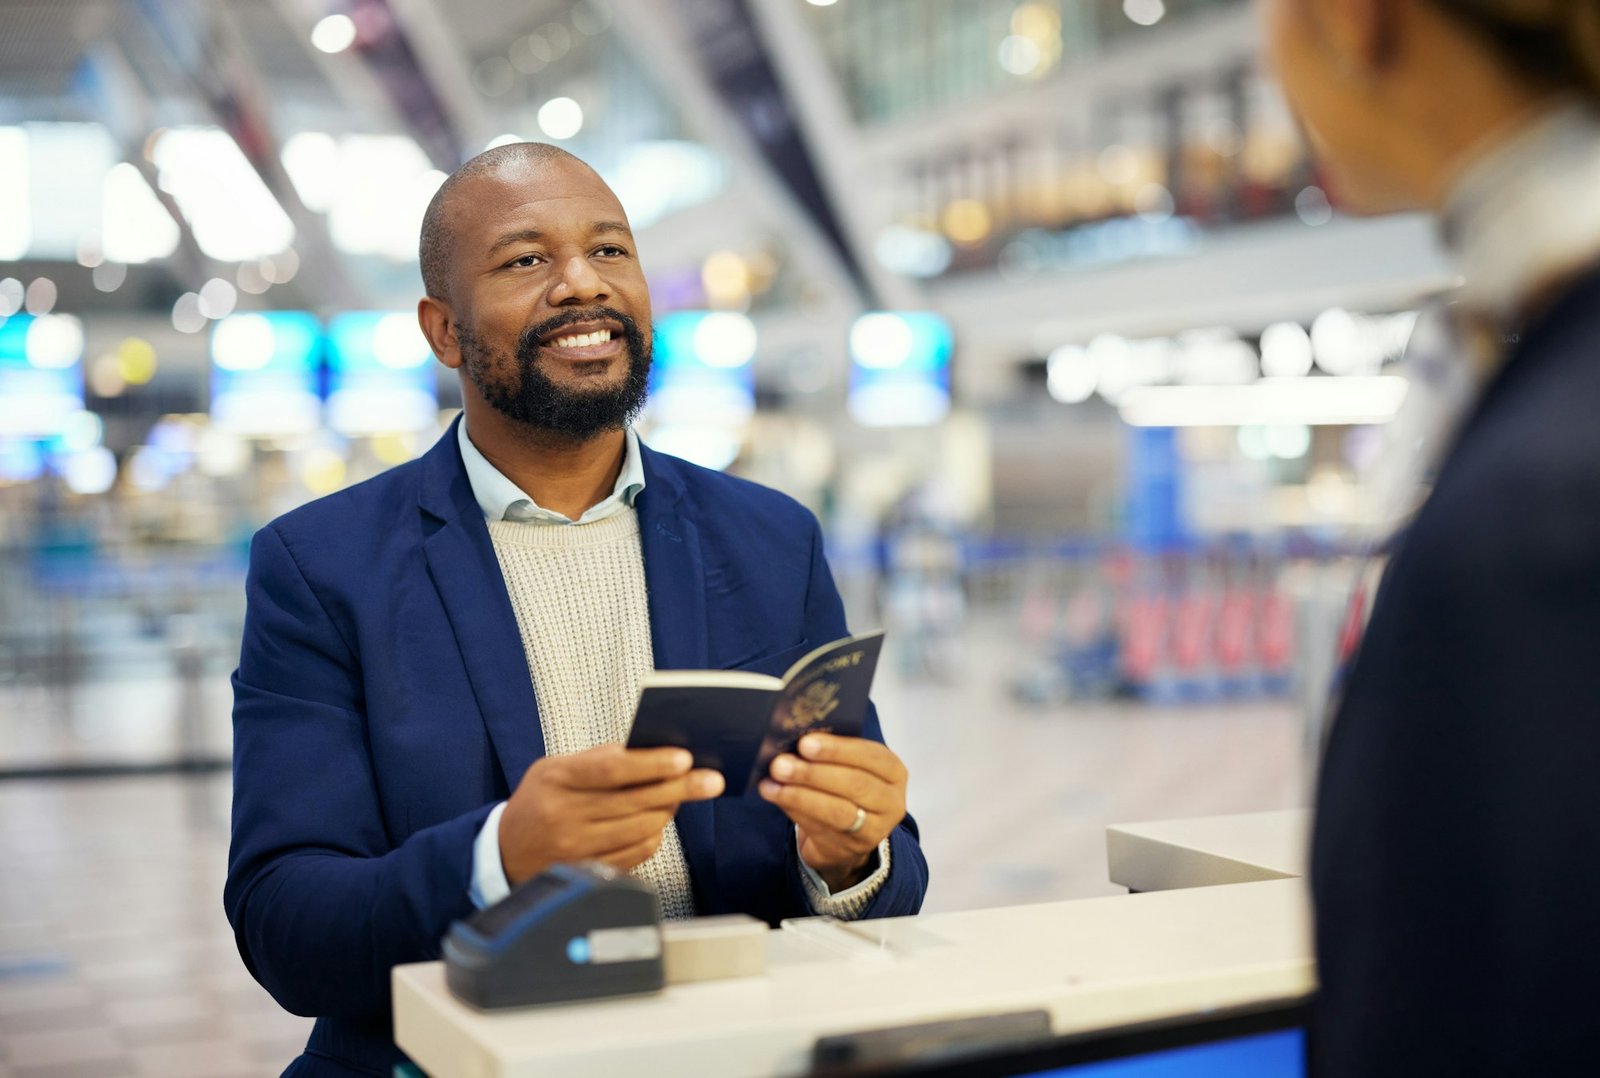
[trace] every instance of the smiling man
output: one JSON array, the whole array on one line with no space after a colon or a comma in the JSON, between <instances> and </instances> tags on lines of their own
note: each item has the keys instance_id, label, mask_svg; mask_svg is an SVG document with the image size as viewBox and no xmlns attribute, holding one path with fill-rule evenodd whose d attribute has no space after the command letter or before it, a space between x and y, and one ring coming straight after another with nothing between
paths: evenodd
<instances>
[{"instance_id":1,"label":"smiling man","mask_svg":"<svg viewBox=\"0 0 1600 1078\"><path fill-rule=\"evenodd\" d=\"M648 450L630 427L645 398L651 356L650 301L626 214L591 168L556 147L516 143L477 156L442 185L423 221L421 326L439 360L461 374L465 415L425 457L284 516L259 532L252 546L245 634L235 685L234 821L225 903L246 965L286 1009L320 1019L292 1074L387 1074L402 1057L391 1041L388 971L398 963L436 958L446 927L555 863L594 858L654 883L668 918L743 911L770 921L819 912L849 918L915 914L928 874L905 803L906 768L883 743L875 714L861 739L810 735L797 756L778 757L757 796L720 799L722 776L693 769L685 751L623 749L642 677L654 668L737 668L779 674L801 655L848 632L814 517L784 495Z\"/></svg>"}]
</instances>

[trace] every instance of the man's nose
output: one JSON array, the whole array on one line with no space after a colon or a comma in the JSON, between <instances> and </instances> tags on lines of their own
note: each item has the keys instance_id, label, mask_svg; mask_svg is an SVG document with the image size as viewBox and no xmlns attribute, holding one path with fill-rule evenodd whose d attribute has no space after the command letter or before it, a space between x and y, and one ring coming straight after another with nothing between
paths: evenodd
<instances>
[{"instance_id":1,"label":"man's nose","mask_svg":"<svg viewBox=\"0 0 1600 1078\"><path fill-rule=\"evenodd\" d=\"M551 291L549 301L553 306L570 305L581 305L596 302L606 297L605 285L586 258L575 254L563 264L559 277Z\"/></svg>"}]
</instances>

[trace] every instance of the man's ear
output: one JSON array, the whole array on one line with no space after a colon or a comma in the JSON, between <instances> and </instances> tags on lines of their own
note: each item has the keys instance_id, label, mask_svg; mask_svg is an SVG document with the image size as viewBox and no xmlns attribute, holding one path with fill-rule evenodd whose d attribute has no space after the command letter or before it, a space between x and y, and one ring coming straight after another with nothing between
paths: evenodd
<instances>
[{"instance_id":1,"label":"man's ear","mask_svg":"<svg viewBox=\"0 0 1600 1078\"><path fill-rule=\"evenodd\" d=\"M435 356L446 366L452 369L458 369L462 363L454 316L450 306L447 302L430 296L426 296L419 301L417 311L419 325Z\"/></svg>"}]
</instances>

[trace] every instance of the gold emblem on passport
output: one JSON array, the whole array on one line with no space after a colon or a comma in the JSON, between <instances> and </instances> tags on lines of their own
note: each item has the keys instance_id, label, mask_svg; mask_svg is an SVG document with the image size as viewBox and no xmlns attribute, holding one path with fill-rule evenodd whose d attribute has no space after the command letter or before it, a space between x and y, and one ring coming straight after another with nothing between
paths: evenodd
<instances>
[{"instance_id":1,"label":"gold emblem on passport","mask_svg":"<svg viewBox=\"0 0 1600 1078\"><path fill-rule=\"evenodd\" d=\"M790 712L785 718L784 726L790 730L807 730L823 722L839 707L839 687L837 683L826 680L817 680L792 700Z\"/></svg>"}]
</instances>

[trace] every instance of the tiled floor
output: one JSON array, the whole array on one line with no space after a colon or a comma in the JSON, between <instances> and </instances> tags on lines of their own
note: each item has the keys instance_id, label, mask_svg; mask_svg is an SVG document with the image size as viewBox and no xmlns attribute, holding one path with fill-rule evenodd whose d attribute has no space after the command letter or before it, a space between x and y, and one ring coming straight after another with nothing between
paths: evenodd
<instances>
[{"instance_id":1,"label":"tiled floor","mask_svg":"<svg viewBox=\"0 0 1600 1078\"><path fill-rule=\"evenodd\" d=\"M156 1075L214 1078L276 1074L304 1042L310 1022L285 1014L243 970L221 911L221 885L226 849L226 781L199 777L56 782L24 781L0 784L0 1065L0 1073L25 1078Z\"/></svg>"},{"instance_id":2,"label":"tiled floor","mask_svg":"<svg viewBox=\"0 0 1600 1078\"><path fill-rule=\"evenodd\" d=\"M228 794L226 776L0 782L0 1075L21 1078L156 1075L212 1077L276 1074L298 1051L310 1023L280 1011L242 968L221 910ZM1032 708L1014 702L1004 689L1019 661L1002 624L969 635L961 677L949 685L885 672L876 693L889 739L912 769L911 805L922 825L933 881L926 908L946 910L1116 893L1105 876L1104 826L1113 822L1280 808L1300 803L1303 788L1300 728L1287 705L1269 704L1161 711L1120 704ZM80 758L170 750L177 730L165 717L179 694L173 682L158 680L94 686L70 703L76 726L45 718L33 691L0 686L0 757L9 745L31 758L66 748ZM203 687L206 744L226 747L226 685L211 677ZM125 717L95 720L96 711Z\"/></svg>"}]
</instances>

